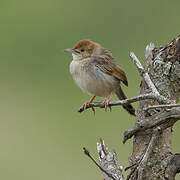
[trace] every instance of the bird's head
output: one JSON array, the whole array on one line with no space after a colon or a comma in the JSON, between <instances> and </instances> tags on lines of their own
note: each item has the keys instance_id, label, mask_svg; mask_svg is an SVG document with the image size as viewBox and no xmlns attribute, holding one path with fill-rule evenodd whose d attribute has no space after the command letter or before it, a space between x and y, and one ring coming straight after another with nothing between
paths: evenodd
<instances>
[{"instance_id":1,"label":"bird's head","mask_svg":"<svg viewBox=\"0 0 180 180\"><path fill-rule=\"evenodd\" d=\"M93 55L100 55L102 53L103 49L100 44L94 42L89 40L79 40L81 41L77 42L73 48L65 49L65 52L69 52L73 54L72 55L74 60L80 60L84 59L88 57L91 57Z\"/></svg>"}]
</instances>

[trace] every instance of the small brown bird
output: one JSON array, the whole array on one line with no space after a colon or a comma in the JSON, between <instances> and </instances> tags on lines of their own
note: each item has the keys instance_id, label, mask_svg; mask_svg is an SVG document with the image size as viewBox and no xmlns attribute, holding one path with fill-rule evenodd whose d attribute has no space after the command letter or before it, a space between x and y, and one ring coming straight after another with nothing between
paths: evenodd
<instances>
[{"instance_id":1,"label":"small brown bird","mask_svg":"<svg viewBox=\"0 0 180 180\"><path fill-rule=\"evenodd\" d=\"M93 95L89 101L84 104L84 109L86 109L87 104L92 103L92 102L96 96L106 98L103 103L105 105L105 109L108 105L113 93L115 93L120 100L123 100L127 98L121 88L120 83L121 81L128 87L128 83L125 72L121 68L121 67L116 64L110 52L109 52L99 44L88 40L81 40L71 49L67 49L64 51L72 53L73 60L70 65L70 72L74 80L81 89L85 92L89 94ZM135 110L131 104L123 105L123 106L131 115L135 115ZM94 108L91 109L95 112Z\"/></svg>"}]
</instances>

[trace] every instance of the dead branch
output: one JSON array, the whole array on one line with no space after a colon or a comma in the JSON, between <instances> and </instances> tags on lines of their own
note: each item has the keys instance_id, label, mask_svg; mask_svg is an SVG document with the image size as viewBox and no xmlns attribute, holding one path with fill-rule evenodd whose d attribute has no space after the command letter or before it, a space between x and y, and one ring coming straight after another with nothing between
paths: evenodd
<instances>
[{"instance_id":1,"label":"dead branch","mask_svg":"<svg viewBox=\"0 0 180 180\"><path fill-rule=\"evenodd\" d=\"M166 104L164 105L157 105L146 107L145 106L144 111L147 111L151 109L166 108L165 109L167 108L168 109L176 107L180 107L180 104Z\"/></svg>"},{"instance_id":2,"label":"dead branch","mask_svg":"<svg viewBox=\"0 0 180 180\"><path fill-rule=\"evenodd\" d=\"M122 172L123 168L124 167L120 166L117 160L117 156L115 152L112 153L108 151L108 149L105 144L103 140L101 139L100 138L100 143L97 143L97 148L100 164L98 164L94 158L90 155L89 151L85 148L83 148L84 152L96 165L103 173L104 177L105 180L124 180Z\"/></svg>"},{"instance_id":3,"label":"dead branch","mask_svg":"<svg viewBox=\"0 0 180 180\"><path fill-rule=\"evenodd\" d=\"M136 66L140 74L144 79L146 82L146 83L151 90L153 94L158 95L156 96L160 96L160 95L155 86L151 80L148 74L144 69L140 62L136 56L132 51L130 54L130 56L133 62Z\"/></svg>"},{"instance_id":4,"label":"dead branch","mask_svg":"<svg viewBox=\"0 0 180 180\"><path fill-rule=\"evenodd\" d=\"M149 129L151 129L158 126L163 130L169 127L173 126L173 125L176 121L180 120L180 108L174 108L168 111L159 112L159 113L149 117L145 118L143 122L139 122L141 123L135 125L133 128L129 129L124 132L124 136L123 143L124 143L134 135L138 132L143 131Z\"/></svg>"},{"instance_id":5,"label":"dead branch","mask_svg":"<svg viewBox=\"0 0 180 180\"><path fill-rule=\"evenodd\" d=\"M113 177L114 176L109 173L99 165L96 161L90 154L88 150L84 147L83 150L84 150L84 154L88 156L100 170L104 173L109 177L113 179L113 180L117 180Z\"/></svg>"},{"instance_id":6,"label":"dead branch","mask_svg":"<svg viewBox=\"0 0 180 180\"><path fill-rule=\"evenodd\" d=\"M116 106L123 105L136 102L149 99L156 100L159 102L166 102L166 98L165 100L163 97L155 95L156 94L150 93L148 94L144 94L140 95L127 99L123 100L113 101L109 102L109 106ZM104 104L101 103L103 102L92 102L94 103L87 104L86 109L88 109L92 107L94 107L105 108ZM84 107L82 106L81 106L78 111L78 112L82 112L84 111Z\"/></svg>"}]
</instances>

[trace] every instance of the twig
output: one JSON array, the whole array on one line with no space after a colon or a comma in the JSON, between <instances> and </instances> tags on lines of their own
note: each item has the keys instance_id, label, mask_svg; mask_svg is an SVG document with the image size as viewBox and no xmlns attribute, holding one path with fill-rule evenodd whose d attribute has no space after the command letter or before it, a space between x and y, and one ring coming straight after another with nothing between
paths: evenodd
<instances>
[{"instance_id":1,"label":"twig","mask_svg":"<svg viewBox=\"0 0 180 180\"><path fill-rule=\"evenodd\" d=\"M133 164L129 166L124 169L126 171L132 168L138 164L136 163Z\"/></svg>"},{"instance_id":2,"label":"twig","mask_svg":"<svg viewBox=\"0 0 180 180\"><path fill-rule=\"evenodd\" d=\"M133 62L136 66L140 74L144 79L146 82L146 83L151 90L153 94L154 93L156 95L160 96L160 95L155 86L151 80L148 73L146 72L145 71L143 67L140 62L136 56L132 51L130 54L130 58L131 58Z\"/></svg>"},{"instance_id":3,"label":"twig","mask_svg":"<svg viewBox=\"0 0 180 180\"><path fill-rule=\"evenodd\" d=\"M130 175L128 175L126 180L129 180L133 174L137 169L139 165L143 158L143 155L141 155L140 159L135 163L132 165L126 168L125 170L127 170L131 168L131 170L129 174Z\"/></svg>"},{"instance_id":4,"label":"twig","mask_svg":"<svg viewBox=\"0 0 180 180\"><path fill-rule=\"evenodd\" d=\"M148 93L150 94L144 94L140 95L127 99L123 100L113 101L109 102L109 105L110 107L113 106L123 105L136 102L139 101L150 99L152 99L156 100L161 103L163 102L163 103L167 102L167 100L161 96L158 95L158 96L152 93ZM95 102L93 103L87 104L86 109L93 107L96 107L105 108L104 104L103 104L100 102ZM81 106L78 111L79 112L83 112L84 110L84 106Z\"/></svg>"},{"instance_id":5,"label":"twig","mask_svg":"<svg viewBox=\"0 0 180 180\"><path fill-rule=\"evenodd\" d=\"M112 176L112 175L102 168L90 154L88 150L84 147L83 150L84 150L84 154L88 156L95 164L100 170L106 174L106 175L114 180L118 180Z\"/></svg>"},{"instance_id":6,"label":"twig","mask_svg":"<svg viewBox=\"0 0 180 180\"><path fill-rule=\"evenodd\" d=\"M162 108L167 108L180 107L180 104L166 104L164 105L157 105L146 107L145 106L144 111L147 111L151 109Z\"/></svg>"},{"instance_id":7,"label":"twig","mask_svg":"<svg viewBox=\"0 0 180 180\"><path fill-rule=\"evenodd\" d=\"M127 180L129 180L133 174L135 172L138 165L136 165L131 171L128 175L126 179Z\"/></svg>"},{"instance_id":8,"label":"twig","mask_svg":"<svg viewBox=\"0 0 180 180\"><path fill-rule=\"evenodd\" d=\"M97 143L97 149L99 157L100 164L103 169L107 171L111 174L112 174L115 179L118 180L123 180L123 175L122 173L123 167L119 165L118 161L117 160L117 156L115 152L115 151L112 153L108 151L108 149L105 144L103 140L101 139L100 138L100 143ZM110 180L108 176L105 174L104 173L105 180Z\"/></svg>"}]
</instances>

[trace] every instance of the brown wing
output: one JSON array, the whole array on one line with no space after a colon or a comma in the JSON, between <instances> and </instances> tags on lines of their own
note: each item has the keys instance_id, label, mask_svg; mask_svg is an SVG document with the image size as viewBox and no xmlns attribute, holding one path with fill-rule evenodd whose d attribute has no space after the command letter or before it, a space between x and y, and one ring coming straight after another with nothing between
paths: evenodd
<instances>
[{"instance_id":1,"label":"brown wing","mask_svg":"<svg viewBox=\"0 0 180 180\"><path fill-rule=\"evenodd\" d=\"M113 72L112 71L112 75L120 80L127 86L128 86L128 83L127 78L125 72L122 70L120 66L116 65L116 66Z\"/></svg>"},{"instance_id":2,"label":"brown wing","mask_svg":"<svg viewBox=\"0 0 180 180\"><path fill-rule=\"evenodd\" d=\"M121 67L116 64L115 63L112 58L111 60L109 55L108 57L106 56L92 56L94 57L90 57L93 58L93 62L97 63L96 64L101 70L102 71L110 75L112 75L116 78L123 82L127 87L128 85L128 83L125 72L121 69Z\"/></svg>"}]
</instances>

